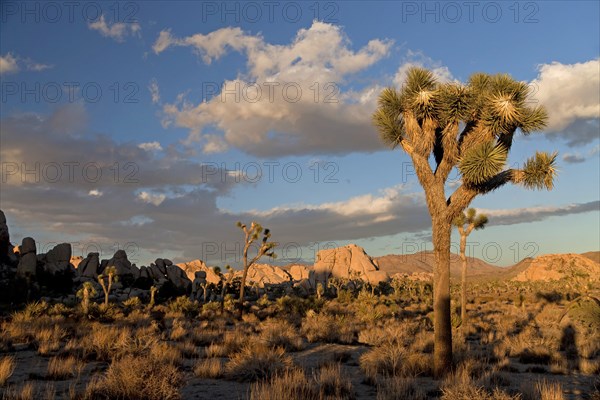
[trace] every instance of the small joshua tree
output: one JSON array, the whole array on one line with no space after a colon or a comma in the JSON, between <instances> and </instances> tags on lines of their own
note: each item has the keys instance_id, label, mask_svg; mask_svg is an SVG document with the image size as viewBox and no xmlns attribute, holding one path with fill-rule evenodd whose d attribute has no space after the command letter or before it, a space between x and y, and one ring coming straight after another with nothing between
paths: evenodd
<instances>
[{"instance_id":1,"label":"small joshua tree","mask_svg":"<svg viewBox=\"0 0 600 400\"><path fill-rule=\"evenodd\" d=\"M318 284L317 282L316 291L317 299L321 299L325 292L325 290L323 285L320 281Z\"/></svg>"},{"instance_id":2,"label":"small joshua tree","mask_svg":"<svg viewBox=\"0 0 600 400\"><path fill-rule=\"evenodd\" d=\"M240 289L239 308L239 318L241 319L243 311L243 306L245 286L246 281L249 268L262 257L266 255L272 258L276 258L273 250L277 243L269 241L271 234L269 229L265 229L259 224L253 221L249 227L245 224L238 222L237 225L243 231L245 236L243 254L243 261L244 267ZM257 240L261 234L264 235L256 256L250 260L248 258L248 252L253 243Z\"/></svg>"},{"instance_id":3,"label":"small joshua tree","mask_svg":"<svg viewBox=\"0 0 600 400\"><path fill-rule=\"evenodd\" d=\"M227 288L231 283L233 279L234 275L234 271L230 265L226 265L225 268L227 270L226 274L221 273L221 269L217 266L213 269L216 274L220 276L222 286L221 289L220 312L223 313L224 310L225 298Z\"/></svg>"},{"instance_id":4,"label":"small joshua tree","mask_svg":"<svg viewBox=\"0 0 600 400\"><path fill-rule=\"evenodd\" d=\"M84 315L88 315L89 311L90 297L94 297L97 293L92 283L90 282L84 282L83 286L77 293L77 297L82 298L82 308Z\"/></svg>"},{"instance_id":5,"label":"small joshua tree","mask_svg":"<svg viewBox=\"0 0 600 400\"><path fill-rule=\"evenodd\" d=\"M115 266L110 266L105 269L102 274L98 275L98 280L104 292L105 297L104 306L107 307L109 302L109 294L112 287L113 282L118 282L118 277L116 274L117 271ZM106 283L105 281L106 278Z\"/></svg>"},{"instance_id":6,"label":"small joshua tree","mask_svg":"<svg viewBox=\"0 0 600 400\"><path fill-rule=\"evenodd\" d=\"M463 213L453 220L453 225L456 226L461 237L460 242L460 256L462 261L461 280L461 324L463 328L466 324L466 284L467 262L467 258L465 254L467 238L472 231L482 229L484 228L488 221L488 217L483 214L477 215L475 208L469 208L466 213Z\"/></svg>"},{"instance_id":7,"label":"small joshua tree","mask_svg":"<svg viewBox=\"0 0 600 400\"><path fill-rule=\"evenodd\" d=\"M151 308L154 306L155 302L155 295L158 289L156 286L152 286L150 289L150 298L149 307Z\"/></svg>"}]
</instances>

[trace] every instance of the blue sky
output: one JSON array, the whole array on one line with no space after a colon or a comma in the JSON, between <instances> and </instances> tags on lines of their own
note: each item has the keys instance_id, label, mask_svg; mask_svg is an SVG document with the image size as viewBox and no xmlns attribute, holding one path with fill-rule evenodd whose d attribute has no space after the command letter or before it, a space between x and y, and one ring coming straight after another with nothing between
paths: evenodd
<instances>
[{"instance_id":1,"label":"blue sky","mask_svg":"<svg viewBox=\"0 0 600 400\"><path fill-rule=\"evenodd\" d=\"M508 163L518 165L537 150L559 151L559 176L552 192L532 192L512 186L476 199L472 205L490 214L489 227L472 235L473 255L498 265L510 265L529 255L599 250L600 235L600 119L599 2L190 2L135 1L131 2L2 2L0 19L1 147L0 207L7 215L13 243L32 235L43 251L57 242L72 242L75 256L98 250L108 259L117 248L124 248L140 266L160 256L182 261L200 258L216 265L237 264L236 251L241 236L234 222L258 220L272 229L281 262L312 261L317 249L357 242L372 256L430 250L428 213L407 155L383 148L370 121L378 93L386 86L400 86L407 68L414 65L431 68L439 79L465 81L473 72L506 73L531 84L534 100L546 106L551 118L545 131L516 140ZM456 178L447 187L449 195L456 186Z\"/></svg>"}]
</instances>

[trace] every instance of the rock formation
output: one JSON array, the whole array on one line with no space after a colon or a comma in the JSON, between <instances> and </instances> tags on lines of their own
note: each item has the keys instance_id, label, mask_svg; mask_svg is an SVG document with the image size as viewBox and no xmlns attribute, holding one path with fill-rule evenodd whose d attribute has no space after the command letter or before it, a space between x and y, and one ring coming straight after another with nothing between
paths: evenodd
<instances>
[{"instance_id":1,"label":"rock formation","mask_svg":"<svg viewBox=\"0 0 600 400\"><path fill-rule=\"evenodd\" d=\"M369 282L373 284L377 284L382 281L387 281L389 278L386 272L380 271L371 258L366 253L363 248L353 244L337 248L318 251L314 266L315 279L320 282L325 282L331 277L351 278L355 277Z\"/></svg>"},{"instance_id":2,"label":"rock formation","mask_svg":"<svg viewBox=\"0 0 600 400\"><path fill-rule=\"evenodd\" d=\"M535 259L526 260L514 267L514 273L516 273L512 280L524 282L527 281L548 281L566 279L575 280L579 279L585 281L600 281L600 264L586 257L579 254L553 254L536 257Z\"/></svg>"},{"instance_id":3,"label":"rock formation","mask_svg":"<svg viewBox=\"0 0 600 400\"><path fill-rule=\"evenodd\" d=\"M194 260L189 262L177 264L186 274L189 279L193 281L195 278L195 273L198 271L202 271L206 273L206 279L208 283L217 284L219 283L221 279L219 275L215 273L213 269L209 267L201 260Z\"/></svg>"}]
</instances>

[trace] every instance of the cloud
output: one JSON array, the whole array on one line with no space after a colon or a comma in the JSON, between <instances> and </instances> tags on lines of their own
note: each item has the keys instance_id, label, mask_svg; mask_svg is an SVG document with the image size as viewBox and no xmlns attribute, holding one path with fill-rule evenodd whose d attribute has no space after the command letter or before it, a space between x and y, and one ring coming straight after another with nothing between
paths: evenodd
<instances>
[{"instance_id":1,"label":"cloud","mask_svg":"<svg viewBox=\"0 0 600 400\"><path fill-rule=\"evenodd\" d=\"M89 191L88 195L90 196L97 197L101 197L103 194L104 193L96 189L93 189Z\"/></svg>"},{"instance_id":2,"label":"cloud","mask_svg":"<svg viewBox=\"0 0 600 400\"><path fill-rule=\"evenodd\" d=\"M149 84L148 88L151 94L152 104L156 104L160 102L160 95L158 83L157 83L156 79L152 79Z\"/></svg>"},{"instance_id":3,"label":"cloud","mask_svg":"<svg viewBox=\"0 0 600 400\"><path fill-rule=\"evenodd\" d=\"M25 60L25 65L26 63L27 70L39 72L40 71L44 71L44 70L53 68L55 66L48 64L38 63L28 58L28 59Z\"/></svg>"},{"instance_id":4,"label":"cloud","mask_svg":"<svg viewBox=\"0 0 600 400\"><path fill-rule=\"evenodd\" d=\"M571 164L582 163L585 161L585 157L577 153L567 153L562 156L563 161L564 161Z\"/></svg>"},{"instance_id":5,"label":"cloud","mask_svg":"<svg viewBox=\"0 0 600 400\"><path fill-rule=\"evenodd\" d=\"M585 203L575 203L562 206L552 206L534 207L513 209L497 210L478 209L478 212L486 214L490 219L490 226L495 225L508 225L524 223L529 223L543 220L551 217L568 215L596 211L600 211L600 201L597 200Z\"/></svg>"},{"instance_id":6,"label":"cloud","mask_svg":"<svg viewBox=\"0 0 600 400\"><path fill-rule=\"evenodd\" d=\"M156 206L158 206L166 199L166 195L164 194L155 194L149 193L145 191L143 191L138 194L138 199L146 203L152 204Z\"/></svg>"},{"instance_id":7,"label":"cloud","mask_svg":"<svg viewBox=\"0 0 600 400\"><path fill-rule=\"evenodd\" d=\"M415 67L426 68L430 70L438 81L443 83L455 80L452 74L446 66L444 66L439 62L435 61L421 52L408 50L406 58L395 74L393 80L394 85L398 88L402 87L406 79L406 74L410 68Z\"/></svg>"},{"instance_id":8,"label":"cloud","mask_svg":"<svg viewBox=\"0 0 600 400\"><path fill-rule=\"evenodd\" d=\"M4 56L0 55L0 74L4 74L15 73L19 71L19 67L17 63L17 59L10 53L5 54Z\"/></svg>"},{"instance_id":9,"label":"cloud","mask_svg":"<svg viewBox=\"0 0 600 400\"><path fill-rule=\"evenodd\" d=\"M146 151L162 151L163 149L159 142L155 141L151 142L148 142L139 144L138 147Z\"/></svg>"},{"instance_id":10,"label":"cloud","mask_svg":"<svg viewBox=\"0 0 600 400\"><path fill-rule=\"evenodd\" d=\"M197 104L189 103L183 94L176 102L163 105L163 126L176 126L190 129L186 144L200 143L205 153L213 153L234 147L253 155L267 157L313 153L318 154L348 153L355 151L375 151L383 148L371 123L371 113L375 109L377 91L370 87L353 90L344 88L348 76L366 69L388 55L393 42L386 40L374 39L358 50L351 49L351 44L340 27L316 21L308 28L299 30L291 43L278 45L268 43L259 35L248 35L238 28L223 28L213 32L177 38L168 30L162 31L152 48L158 55L171 46L192 47L207 65L233 51L245 54L247 61L247 70L235 79L227 80L221 85L214 84L216 95Z\"/></svg>"},{"instance_id":11,"label":"cloud","mask_svg":"<svg viewBox=\"0 0 600 400\"><path fill-rule=\"evenodd\" d=\"M35 62L30 58L26 58L24 59L18 56L14 56L10 53L5 54L7 55L1 56L0 54L0 75L19 72L23 67L23 63L26 70L38 72L55 67L53 65Z\"/></svg>"},{"instance_id":12,"label":"cloud","mask_svg":"<svg viewBox=\"0 0 600 400\"><path fill-rule=\"evenodd\" d=\"M537 78L531 82L534 98L547 109L549 116L548 126L546 130L549 137L554 139L559 138L566 141L568 146L577 146L586 144L591 142L600 135L600 60L596 59L585 62L572 64L564 64L557 62L540 65L538 69L539 73Z\"/></svg>"},{"instance_id":13,"label":"cloud","mask_svg":"<svg viewBox=\"0 0 600 400\"><path fill-rule=\"evenodd\" d=\"M98 31L102 36L111 38L118 42L123 42L127 36L132 36L139 35L142 27L137 23L130 23L116 22L112 24L106 22L103 14L97 21L89 23L87 24L89 29Z\"/></svg>"}]
</instances>

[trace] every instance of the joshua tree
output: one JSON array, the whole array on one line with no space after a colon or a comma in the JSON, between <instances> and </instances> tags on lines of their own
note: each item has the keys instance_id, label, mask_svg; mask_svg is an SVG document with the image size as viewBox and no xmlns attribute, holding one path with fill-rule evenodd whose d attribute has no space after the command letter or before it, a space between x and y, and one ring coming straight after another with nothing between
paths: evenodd
<instances>
[{"instance_id":1,"label":"joshua tree","mask_svg":"<svg viewBox=\"0 0 600 400\"><path fill-rule=\"evenodd\" d=\"M488 217L483 214L476 215L478 214L474 208L469 208L466 213L462 213L453 220L453 225L456 226L461 237L460 242L460 255L462 263L461 276L461 325L463 329L466 325L466 279L467 267L466 246L467 238L473 229L478 230L484 228L488 221Z\"/></svg>"},{"instance_id":2,"label":"joshua tree","mask_svg":"<svg viewBox=\"0 0 600 400\"><path fill-rule=\"evenodd\" d=\"M262 257L265 255L274 258L276 257L273 250L277 243L269 241L271 234L269 229L263 229L261 225L253 221L249 228L240 222L236 223L238 227L243 230L245 237L244 241L243 260L244 267L240 289L239 310L239 318L241 319L243 311L243 306L245 286L248 271L251 266ZM248 252L253 243L257 240L262 233L263 236L262 241L255 257L248 261Z\"/></svg>"},{"instance_id":3,"label":"joshua tree","mask_svg":"<svg viewBox=\"0 0 600 400\"><path fill-rule=\"evenodd\" d=\"M316 293L317 299L321 299L325 292L325 290L323 284L320 282L318 282L316 288Z\"/></svg>"},{"instance_id":4,"label":"joshua tree","mask_svg":"<svg viewBox=\"0 0 600 400\"><path fill-rule=\"evenodd\" d=\"M150 289L150 298L149 307L151 308L154 306L155 302L155 295L158 289L157 286L152 286Z\"/></svg>"},{"instance_id":5,"label":"joshua tree","mask_svg":"<svg viewBox=\"0 0 600 400\"><path fill-rule=\"evenodd\" d=\"M417 177L423 188L432 223L432 237L435 257L434 280L434 368L436 376L440 377L450 370L452 363L452 346L449 279L451 222L465 210L476 196L493 191L508 183L519 184L527 188L553 188L556 154L538 152L525 162L522 169L504 168L517 128L525 135L545 127L547 119L546 111L540 106L530 106L530 91L527 83L515 81L507 74L490 75L482 73L473 74L466 84L455 82L439 83L430 71L420 68L413 68L408 71L406 82L401 89L387 88L379 96L378 108L373 115L373 121L380 133L381 139L392 148L399 147L410 156ZM462 181L451 196L446 196L446 180L455 167Z\"/></svg>"},{"instance_id":6,"label":"joshua tree","mask_svg":"<svg viewBox=\"0 0 600 400\"><path fill-rule=\"evenodd\" d=\"M82 298L82 308L84 315L88 315L89 311L90 297L94 297L97 293L92 283L90 282L84 282L83 286L77 293L77 297Z\"/></svg>"},{"instance_id":7,"label":"joshua tree","mask_svg":"<svg viewBox=\"0 0 600 400\"><path fill-rule=\"evenodd\" d=\"M98 275L98 280L103 290L105 297L104 305L108 307L109 299L109 294L112 287L113 282L117 282L119 277L115 275L117 271L115 266L110 266L105 269L102 274ZM104 282L106 278L107 282Z\"/></svg>"},{"instance_id":8,"label":"joshua tree","mask_svg":"<svg viewBox=\"0 0 600 400\"><path fill-rule=\"evenodd\" d=\"M220 267L216 266L213 269L216 274L220 276L222 288L221 289L220 312L223 313L224 309L225 297L227 288L233 280L234 275L234 271L230 265L226 265L225 268L227 270L227 274L225 275L222 273Z\"/></svg>"}]
</instances>

